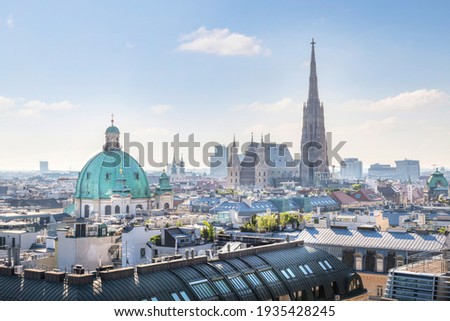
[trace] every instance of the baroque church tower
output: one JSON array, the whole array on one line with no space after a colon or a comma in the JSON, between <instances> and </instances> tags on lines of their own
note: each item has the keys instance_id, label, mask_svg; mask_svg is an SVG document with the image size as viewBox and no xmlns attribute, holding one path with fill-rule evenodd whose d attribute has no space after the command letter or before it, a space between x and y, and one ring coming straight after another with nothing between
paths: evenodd
<instances>
[{"instance_id":1,"label":"baroque church tower","mask_svg":"<svg viewBox=\"0 0 450 321\"><path fill-rule=\"evenodd\" d=\"M303 123L301 147L300 177L302 186L315 186L319 184L322 176L326 176L329 172L328 165L327 150L324 121L324 113L323 104L319 101L317 75L316 71L315 48L314 37L311 43L312 47L311 52L309 87L308 99L303 108Z\"/></svg>"}]
</instances>

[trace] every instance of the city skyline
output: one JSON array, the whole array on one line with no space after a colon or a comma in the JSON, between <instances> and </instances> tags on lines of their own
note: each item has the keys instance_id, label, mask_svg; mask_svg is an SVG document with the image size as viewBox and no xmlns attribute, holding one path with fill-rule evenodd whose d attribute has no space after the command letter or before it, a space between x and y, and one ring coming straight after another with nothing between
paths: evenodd
<instances>
[{"instance_id":1,"label":"city skyline","mask_svg":"<svg viewBox=\"0 0 450 321\"><path fill-rule=\"evenodd\" d=\"M358 157L366 168L373 163L392 163L400 159L419 159L423 168L450 165L449 143L445 140L450 132L446 123L450 102L447 61L450 41L445 13L450 5L436 0L433 5L415 2L391 3L352 3L299 2L265 3L257 7L247 4L236 6L229 2L198 2L188 5L178 1L174 7L156 3L135 5L103 2L89 3L89 10L82 10L88 2L15 3L3 4L0 16L0 41L4 44L0 56L0 143L6 152L0 161L0 170L37 170L39 160L49 160L50 169L80 169L94 152L100 151L111 112L122 133L129 132L131 140L143 143L153 141L158 150L164 140L170 142L177 132L183 140L193 132L200 142L215 141L228 145L235 133L239 141L250 141L250 135L271 134L272 141L293 143L292 153L299 152L303 103L307 98L311 37L315 38L320 99L324 102L325 130L333 133L333 145L342 140L347 142L340 152L342 157Z\"/></svg>"}]
</instances>

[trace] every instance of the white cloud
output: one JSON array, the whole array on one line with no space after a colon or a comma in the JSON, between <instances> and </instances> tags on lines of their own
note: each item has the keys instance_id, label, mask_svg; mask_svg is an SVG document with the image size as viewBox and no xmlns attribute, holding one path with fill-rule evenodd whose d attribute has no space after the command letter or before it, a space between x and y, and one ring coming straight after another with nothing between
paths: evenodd
<instances>
[{"instance_id":1,"label":"white cloud","mask_svg":"<svg viewBox=\"0 0 450 321\"><path fill-rule=\"evenodd\" d=\"M6 23L6 24L9 29L13 29L14 27L14 19L12 15L11 15L7 18Z\"/></svg>"},{"instance_id":2,"label":"white cloud","mask_svg":"<svg viewBox=\"0 0 450 321\"><path fill-rule=\"evenodd\" d=\"M169 111L170 110L174 109L174 107L169 105L165 105L161 104L162 105L156 105L152 106L149 108L150 112L156 115L161 115Z\"/></svg>"},{"instance_id":3,"label":"white cloud","mask_svg":"<svg viewBox=\"0 0 450 321\"><path fill-rule=\"evenodd\" d=\"M180 37L179 42L181 43L177 49L181 51L200 52L210 54L214 54L228 56L244 56L267 55L271 54L270 50L264 47L261 40L255 37L247 36L243 34L233 33L227 28L221 29L216 29L208 30L203 26L189 34L185 34Z\"/></svg>"},{"instance_id":4,"label":"white cloud","mask_svg":"<svg viewBox=\"0 0 450 321\"><path fill-rule=\"evenodd\" d=\"M160 138L170 134L169 130L164 128L153 127L149 127L149 128L140 129L136 131L136 135L141 136L148 138L152 138L155 136L159 137Z\"/></svg>"},{"instance_id":5,"label":"white cloud","mask_svg":"<svg viewBox=\"0 0 450 321\"><path fill-rule=\"evenodd\" d=\"M54 103L49 104L41 101L36 100L32 100L23 104L23 106L27 108L31 108L39 110L70 110L76 108L76 106L70 102L69 101L65 101Z\"/></svg>"},{"instance_id":6,"label":"white cloud","mask_svg":"<svg viewBox=\"0 0 450 321\"><path fill-rule=\"evenodd\" d=\"M277 102L271 103L266 103L254 102L250 104L246 104L240 105L230 108L231 111L236 112L248 111L249 112L281 112L281 111L285 112L290 111L301 112L301 103L295 103L292 98L286 97Z\"/></svg>"},{"instance_id":7,"label":"white cloud","mask_svg":"<svg viewBox=\"0 0 450 321\"><path fill-rule=\"evenodd\" d=\"M397 95L385 98L377 101L369 100L351 100L343 104L343 108L346 110L367 112L368 111L374 112L391 111L407 111L427 109L425 110L432 108L446 106L450 105L450 95L436 89L422 89L410 92L404 92Z\"/></svg>"},{"instance_id":8,"label":"white cloud","mask_svg":"<svg viewBox=\"0 0 450 321\"><path fill-rule=\"evenodd\" d=\"M383 133L387 130L394 128L397 123L397 117L393 116L389 117L379 120L368 120L364 122L353 125L339 127L334 131L344 134L351 134L352 137L354 133L355 134L361 134L362 137L371 137L376 134Z\"/></svg>"},{"instance_id":9,"label":"white cloud","mask_svg":"<svg viewBox=\"0 0 450 321\"><path fill-rule=\"evenodd\" d=\"M135 47L135 43L130 42L126 42L125 47L129 49L131 49Z\"/></svg>"},{"instance_id":10,"label":"white cloud","mask_svg":"<svg viewBox=\"0 0 450 321\"><path fill-rule=\"evenodd\" d=\"M69 101L64 101L53 103L47 103L42 101L36 100L28 100L21 98L13 99L15 98L0 97L0 115L16 116L23 117L32 117L41 116L43 111L67 111L76 108L77 106Z\"/></svg>"},{"instance_id":11,"label":"white cloud","mask_svg":"<svg viewBox=\"0 0 450 321\"><path fill-rule=\"evenodd\" d=\"M13 106L14 106L15 103L14 100L6 97L1 97L0 95L0 110L5 110Z\"/></svg>"},{"instance_id":12,"label":"white cloud","mask_svg":"<svg viewBox=\"0 0 450 321\"><path fill-rule=\"evenodd\" d=\"M21 117L40 117L42 116L40 110L31 108L25 108L18 110L15 115Z\"/></svg>"}]
</instances>

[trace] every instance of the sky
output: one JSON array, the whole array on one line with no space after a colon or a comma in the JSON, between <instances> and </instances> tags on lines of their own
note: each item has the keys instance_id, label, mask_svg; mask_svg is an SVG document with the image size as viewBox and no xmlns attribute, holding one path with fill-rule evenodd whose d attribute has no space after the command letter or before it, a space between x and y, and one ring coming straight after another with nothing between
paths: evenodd
<instances>
[{"instance_id":1,"label":"sky","mask_svg":"<svg viewBox=\"0 0 450 321\"><path fill-rule=\"evenodd\" d=\"M51 170L80 170L89 158L101 150L112 113L119 129L141 144L154 143L154 160L161 159L162 142L171 142L177 132L184 141L192 133L202 145L211 140L228 145L235 135L240 143L249 141L252 131L258 140L260 135L270 133L272 141L293 143L292 153L299 151L303 102L307 99L311 37L315 38L320 100L324 103L326 131L332 132L334 146L340 141L347 141L339 153L343 157L359 157L366 167L375 162L391 164L400 159L419 159L423 168L450 166L449 118L450 114L450 25L448 1L234 1L83 1L14 1L0 0L0 170L38 170L40 160L47 160ZM200 160L200 148L195 157Z\"/></svg>"}]
</instances>

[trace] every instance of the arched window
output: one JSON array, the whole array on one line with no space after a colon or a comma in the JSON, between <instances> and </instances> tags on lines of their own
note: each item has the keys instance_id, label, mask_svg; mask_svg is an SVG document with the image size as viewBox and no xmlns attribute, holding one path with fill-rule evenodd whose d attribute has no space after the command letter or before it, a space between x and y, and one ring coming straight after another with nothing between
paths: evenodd
<instances>
[{"instance_id":1,"label":"arched window","mask_svg":"<svg viewBox=\"0 0 450 321\"><path fill-rule=\"evenodd\" d=\"M130 209L128 204L126 207L126 214L129 214L129 209Z\"/></svg>"},{"instance_id":2,"label":"arched window","mask_svg":"<svg viewBox=\"0 0 450 321\"><path fill-rule=\"evenodd\" d=\"M84 217L87 218L89 217L90 212L89 205L85 205L84 208Z\"/></svg>"},{"instance_id":3,"label":"arched window","mask_svg":"<svg viewBox=\"0 0 450 321\"><path fill-rule=\"evenodd\" d=\"M376 272L384 272L384 259L383 255L379 254L377 254L376 257Z\"/></svg>"},{"instance_id":4,"label":"arched window","mask_svg":"<svg viewBox=\"0 0 450 321\"><path fill-rule=\"evenodd\" d=\"M355 252L355 270L357 270L361 271L363 268L363 258L361 254L362 253L357 252L356 254Z\"/></svg>"},{"instance_id":5,"label":"arched window","mask_svg":"<svg viewBox=\"0 0 450 321\"><path fill-rule=\"evenodd\" d=\"M117 205L115 207L115 214L120 214L120 207L121 206Z\"/></svg>"},{"instance_id":6,"label":"arched window","mask_svg":"<svg viewBox=\"0 0 450 321\"><path fill-rule=\"evenodd\" d=\"M105 205L105 213L103 214L107 215L111 215L111 205L107 205L106 207Z\"/></svg>"},{"instance_id":7,"label":"arched window","mask_svg":"<svg viewBox=\"0 0 450 321\"><path fill-rule=\"evenodd\" d=\"M140 204L138 204L137 206L136 204L136 209L138 209L142 210L143 208L144 207Z\"/></svg>"},{"instance_id":8,"label":"arched window","mask_svg":"<svg viewBox=\"0 0 450 321\"><path fill-rule=\"evenodd\" d=\"M365 271L369 271L374 272L376 271L376 262L375 251L371 250L367 250L366 252L365 259Z\"/></svg>"}]
</instances>

